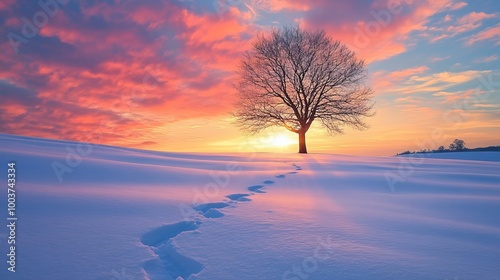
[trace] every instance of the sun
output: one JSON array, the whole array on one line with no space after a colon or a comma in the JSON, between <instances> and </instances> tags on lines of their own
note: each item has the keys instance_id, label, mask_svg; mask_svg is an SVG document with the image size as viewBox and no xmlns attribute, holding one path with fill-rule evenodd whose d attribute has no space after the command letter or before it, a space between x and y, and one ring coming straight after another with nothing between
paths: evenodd
<instances>
[{"instance_id":1,"label":"sun","mask_svg":"<svg viewBox=\"0 0 500 280\"><path fill-rule=\"evenodd\" d=\"M279 147L283 147L291 145L295 143L296 142L289 137L289 136L282 134L277 134L275 135L270 137L269 140L269 144L270 146Z\"/></svg>"}]
</instances>

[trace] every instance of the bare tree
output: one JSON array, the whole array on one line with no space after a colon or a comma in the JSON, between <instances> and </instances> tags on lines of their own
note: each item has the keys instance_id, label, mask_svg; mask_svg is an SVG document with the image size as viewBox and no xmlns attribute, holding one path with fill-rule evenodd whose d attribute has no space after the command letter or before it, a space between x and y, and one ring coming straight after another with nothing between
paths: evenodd
<instances>
[{"instance_id":1,"label":"bare tree","mask_svg":"<svg viewBox=\"0 0 500 280\"><path fill-rule=\"evenodd\" d=\"M465 142L463 140L459 139L455 139L449 146L449 149L453 151L458 151L466 149L465 146Z\"/></svg>"},{"instance_id":2,"label":"bare tree","mask_svg":"<svg viewBox=\"0 0 500 280\"><path fill-rule=\"evenodd\" d=\"M343 44L328 37L324 31L308 31L295 26L272 30L269 35L260 36L253 44L253 48L244 55L239 72L240 80L236 86L239 96L239 101L235 115L238 123L242 129L252 133L256 133L270 126L281 126L299 135L299 153L307 153L306 142L306 133L317 118L330 134L342 134L344 126L351 126L358 129L368 128L362 119L374 115L371 111L373 106L371 101L372 89L364 85L365 73L364 61L356 58L355 53L351 51Z\"/></svg>"}]
</instances>

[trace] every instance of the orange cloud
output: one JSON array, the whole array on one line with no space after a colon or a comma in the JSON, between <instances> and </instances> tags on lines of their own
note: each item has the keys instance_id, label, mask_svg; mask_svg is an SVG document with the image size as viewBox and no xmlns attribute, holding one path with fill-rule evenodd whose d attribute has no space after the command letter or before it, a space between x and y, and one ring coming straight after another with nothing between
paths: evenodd
<instances>
[{"instance_id":1,"label":"orange cloud","mask_svg":"<svg viewBox=\"0 0 500 280\"><path fill-rule=\"evenodd\" d=\"M252 1L257 3L262 2L268 2L262 7L268 7L273 11L289 10L298 11L306 11L311 9L311 7L309 3L305 2L289 0L274 0L262 1L264 0L258 1Z\"/></svg>"},{"instance_id":2,"label":"orange cloud","mask_svg":"<svg viewBox=\"0 0 500 280\"><path fill-rule=\"evenodd\" d=\"M454 92L441 91L434 94L433 95L437 97L439 97L443 99L442 103L455 103L461 100L466 100L472 98L480 99L480 95L484 95L485 93L483 90L479 89L468 89L470 90Z\"/></svg>"},{"instance_id":3,"label":"orange cloud","mask_svg":"<svg viewBox=\"0 0 500 280\"><path fill-rule=\"evenodd\" d=\"M421 74L430 69L426 66L420 66L418 67L410 68L402 70L392 72L388 73L384 71L380 71L373 74L372 81L374 86L377 91L386 89L392 86L397 83L409 78L417 74Z\"/></svg>"},{"instance_id":4,"label":"orange cloud","mask_svg":"<svg viewBox=\"0 0 500 280\"><path fill-rule=\"evenodd\" d=\"M407 107L410 105L415 108L418 101L422 101L416 97L431 93L435 96L443 99L443 103L451 103L454 101L466 98L467 96L459 92L455 95L447 90L452 87L464 84L472 81L483 75L491 73L491 71L478 71L472 70L460 72L444 72L425 75L426 67L416 67L414 68L394 72L395 74L380 71L374 74L372 80L372 84L376 92L380 95L390 96L397 102L403 104Z\"/></svg>"},{"instance_id":5,"label":"orange cloud","mask_svg":"<svg viewBox=\"0 0 500 280\"><path fill-rule=\"evenodd\" d=\"M430 69L426 66L418 66L420 67L416 67L402 70L398 71L391 72L388 76L389 79L398 81L399 80L403 80L401 79L407 78L416 74L420 74L425 72Z\"/></svg>"}]
</instances>

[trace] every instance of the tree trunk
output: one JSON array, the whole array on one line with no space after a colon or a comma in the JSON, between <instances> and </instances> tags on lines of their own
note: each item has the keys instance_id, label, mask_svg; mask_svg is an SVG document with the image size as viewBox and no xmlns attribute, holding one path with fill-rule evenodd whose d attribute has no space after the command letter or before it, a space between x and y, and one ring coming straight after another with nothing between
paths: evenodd
<instances>
[{"instance_id":1,"label":"tree trunk","mask_svg":"<svg viewBox=\"0 0 500 280\"><path fill-rule=\"evenodd\" d=\"M304 131L300 131L298 132L299 138L299 153L307 154L306 139L305 134L307 133Z\"/></svg>"}]
</instances>

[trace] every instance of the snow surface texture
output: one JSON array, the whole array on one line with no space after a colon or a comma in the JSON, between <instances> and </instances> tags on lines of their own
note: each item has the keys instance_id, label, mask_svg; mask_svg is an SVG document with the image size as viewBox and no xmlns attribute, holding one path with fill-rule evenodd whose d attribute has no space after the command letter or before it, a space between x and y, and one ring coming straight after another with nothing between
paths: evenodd
<instances>
[{"instance_id":1,"label":"snow surface texture","mask_svg":"<svg viewBox=\"0 0 500 280\"><path fill-rule=\"evenodd\" d=\"M7 182L7 162L16 161L18 213L16 273L8 272L5 260L0 268L0 279L268 279L498 279L500 272L500 159L495 152L463 153L465 160L424 157L363 157L311 154L229 154L221 155L164 153L23 137L0 134L1 182ZM7 228L0 226L0 249L6 261L7 243ZM6 185L2 183L0 205L7 212Z\"/></svg>"}]
</instances>

